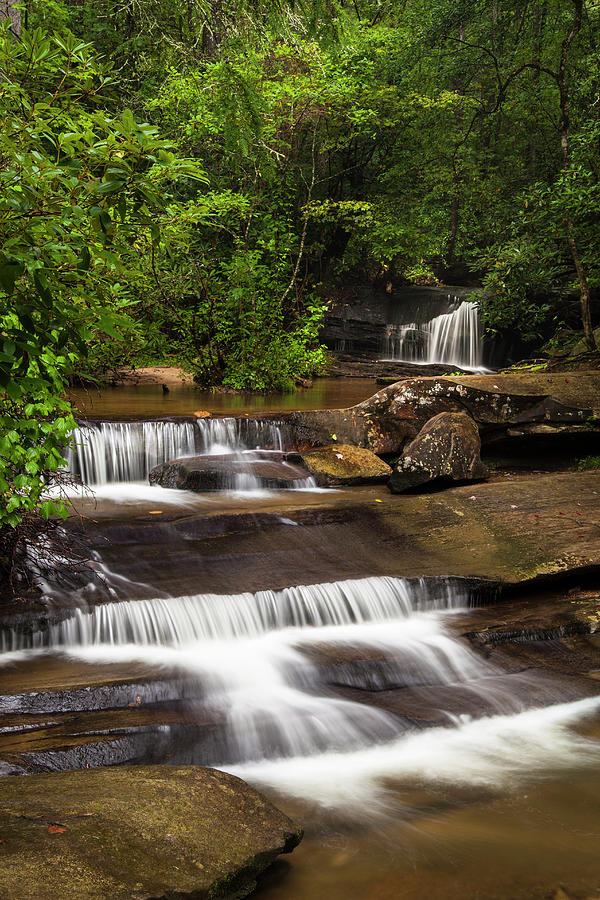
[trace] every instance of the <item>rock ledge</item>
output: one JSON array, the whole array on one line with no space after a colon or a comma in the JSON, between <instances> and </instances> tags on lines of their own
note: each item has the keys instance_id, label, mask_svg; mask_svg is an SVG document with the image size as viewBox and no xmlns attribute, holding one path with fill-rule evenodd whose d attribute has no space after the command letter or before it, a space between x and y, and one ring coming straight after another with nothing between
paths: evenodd
<instances>
[{"instance_id":1,"label":"rock ledge","mask_svg":"<svg viewBox=\"0 0 600 900\"><path fill-rule=\"evenodd\" d=\"M104 768L2 779L0 829L3 864L0 870L0 896L29 900L53 900L57 897L122 900L158 898L242 898L255 889L256 877L281 853L291 851L299 842L303 833L284 815L242 780L220 771L198 767L148 767Z\"/></svg>"}]
</instances>

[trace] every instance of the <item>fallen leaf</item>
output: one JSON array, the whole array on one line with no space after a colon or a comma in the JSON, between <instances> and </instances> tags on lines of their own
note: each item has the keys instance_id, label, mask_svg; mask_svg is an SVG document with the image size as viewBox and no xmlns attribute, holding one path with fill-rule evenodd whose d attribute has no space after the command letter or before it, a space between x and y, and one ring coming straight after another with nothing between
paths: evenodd
<instances>
[{"instance_id":1,"label":"fallen leaf","mask_svg":"<svg viewBox=\"0 0 600 900\"><path fill-rule=\"evenodd\" d=\"M161 510L152 510L147 513L153 515L161 514L164 512Z\"/></svg>"},{"instance_id":2,"label":"fallen leaf","mask_svg":"<svg viewBox=\"0 0 600 900\"><path fill-rule=\"evenodd\" d=\"M53 833L63 833L69 830L66 826L55 824L53 824L48 827L48 832Z\"/></svg>"},{"instance_id":3,"label":"fallen leaf","mask_svg":"<svg viewBox=\"0 0 600 900\"><path fill-rule=\"evenodd\" d=\"M381 503L384 502L380 499L375 499L375 502Z\"/></svg>"}]
</instances>

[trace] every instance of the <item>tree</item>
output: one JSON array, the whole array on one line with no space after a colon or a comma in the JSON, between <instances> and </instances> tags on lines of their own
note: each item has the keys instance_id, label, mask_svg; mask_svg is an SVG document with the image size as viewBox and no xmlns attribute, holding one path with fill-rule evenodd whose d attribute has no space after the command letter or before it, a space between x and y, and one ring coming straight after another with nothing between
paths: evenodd
<instances>
[{"instance_id":1,"label":"tree","mask_svg":"<svg viewBox=\"0 0 600 900\"><path fill-rule=\"evenodd\" d=\"M10 27L12 34L16 37L20 37L21 33L21 13L19 3L14 0L0 0L0 23L5 22L7 19L10 23Z\"/></svg>"},{"instance_id":2,"label":"tree","mask_svg":"<svg viewBox=\"0 0 600 900\"><path fill-rule=\"evenodd\" d=\"M33 513L66 515L63 506L44 496L50 482L63 464L62 453L74 424L70 406L62 397L69 375L76 370L95 334L113 335L127 324L126 309L132 297L122 275L141 263L137 244L147 232L155 242L167 216L164 193L174 174L199 176L197 167L178 160L152 126L137 123L129 110L113 118L100 108L102 91L113 81L111 73L89 46L70 36L50 38L40 30L22 31L19 42L12 41L7 22L0 38L0 218L0 524L5 570L19 540L19 530L24 518Z\"/></svg>"}]
</instances>

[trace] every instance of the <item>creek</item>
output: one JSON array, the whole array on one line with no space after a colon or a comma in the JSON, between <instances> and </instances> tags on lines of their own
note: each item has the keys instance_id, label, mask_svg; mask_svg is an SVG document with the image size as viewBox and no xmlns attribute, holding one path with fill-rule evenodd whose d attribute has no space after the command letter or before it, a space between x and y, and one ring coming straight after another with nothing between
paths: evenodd
<instances>
[{"instance_id":1,"label":"creek","mask_svg":"<svg viewBox=\"0 0 600 900\"><path fill-rule=\"evenodd\" d=\"M96 493L93 499L75 490L73 507L94 520L90 540L101 589L47 590L58 602L41 629L20 621L5 626L0 635L0 670L29 680L28 700L39 713L44 670L58 672L52 703L57 721L69 711L82 715L67 726L82 738L68 746L30 748L30 759L38 770L123 762L192 763L220 767L255 784L304 825L308 836L289 860L277 862L256 892L264 900L390 900L400 898L513 900L551 897L562 883L578 898L600 894L600 869L597 856L600 816L600 694L590 681L537 667L515 653L483 649L467 637L494 619L493 592L482 582L440 571L434 578L399 572L366 515L378 498L372 489L317 492L313 481L291 482L289 491L269 491L251 473L255 454L282 452L290 441L278 423L221 417L185 423L150 419L163 401L155 387L143 421L122 421L140 415L143 398L108 392L95 407L118 418L89 421L79 428L68 465ZM199 454L240 461L249 468L207 496L148 485L149 469L168 459ZM340 517L342 509L357 517L361 547L341 541L330 546L304 522ZM179 412L204 404L182 387L175 401ZM199 554L198 535L219 547L207 556ZM91 672L98 689L87 687L87 707L78 699ZM275 537L273 522L289 536Z\"/></svg>"}]
</instances>

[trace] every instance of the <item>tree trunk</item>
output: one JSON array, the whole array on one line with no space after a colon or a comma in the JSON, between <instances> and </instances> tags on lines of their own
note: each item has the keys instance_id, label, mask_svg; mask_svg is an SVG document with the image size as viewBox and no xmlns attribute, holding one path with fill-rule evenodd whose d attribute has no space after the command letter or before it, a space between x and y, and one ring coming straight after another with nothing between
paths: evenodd
<instances>
[{"instance_id":1,"label":"tree trunk","mask_svg":"<svg viewBox=\"0 0 600 900\"><path fill-rule=\"evenodd\" d=\"M15 7L14 0L0 0L0 19L3 21L10 18L12 33L17 37L19 37L21 33L21 11Z\"/></svg>"},{"instance_id":2,"label":"tree trunk","mask_svg":"<svg viewBox=\"0 0 600 900\"><path fill-rule=\"evenodd\" d=\"M571 173L570 161L570 106L569 87L567 73L567 64L570 47L581 29L583 10L583 0L572 0L575 11L575 16L572 27L563 42L559 67L557 75L557 82L560 98L561 122L561 150L563 166L563 172L567 178ZM592 323L591 312L591 294L584 267L578 250L574 225L571 216L567 215L566 219L568 243L580 286L581 315L585 341L590 350L597 349Z\"/></svg>"},{"instance_id":3,"label":"tree trunk","mask_svg":"<svg viewBox=\"0 0 600 900\"><path fill-rule=\"evenodd\" d=\"M537 133L539 106L538 96L540 76L539 68L541 56L541 34L542 30L541 11L539 2L535 2L533 10L532 37L532 57L534 90L532 96L530 111L532 126L530 131L529 144L529 161L532 178L535 179L537 172Z\"/></svg>"},{"instance_id":4,"label":"tree trunk","mask_svg":"<svg viewBox=\"0 0 600 900\"><path fill-rule=\"evenodd\" d=\"M460 193L461 179L457 170L456 157L455 151L453 162L453 183L449 222L449 236L446 248L446 257L448 265L452 266L455 261L456 246L460 223ZM462 45L466 40L466 26L462 21L459 26L458 41L459 39L459 53L464 49ZM456 93L462 96L464 90L463 75L459 74L454 87ZM458 110L456 116L456 122L459 129L463 124L463 118L462 111Z\"/></svg>"}]
</instances>

